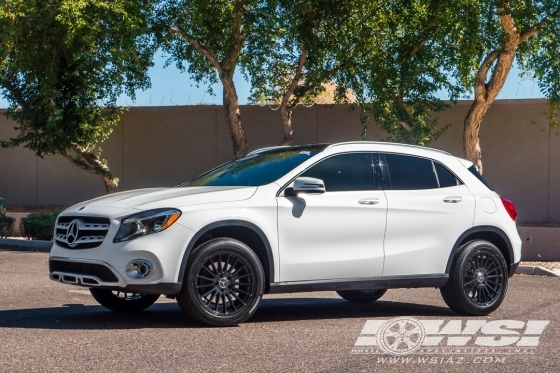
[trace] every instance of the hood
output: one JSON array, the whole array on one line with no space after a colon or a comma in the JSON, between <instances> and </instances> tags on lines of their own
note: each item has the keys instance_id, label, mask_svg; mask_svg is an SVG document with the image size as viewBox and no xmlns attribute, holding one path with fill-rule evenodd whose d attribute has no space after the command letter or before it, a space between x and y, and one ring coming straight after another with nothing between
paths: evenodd
<instances>
[{"instance_id":1,"label":"hood","mask_svg":"<svg viewBox=\"0 0 560 373\"><path fill-rule=\"evenodd\" d=\"M256 191L258 187L224 187L211 186L207 187L183 187L142 189L123 192L108 195L87 201L76 205L75 207L79 208L83 206L100 206L124 209L129 209L146 210L154 208L167 207L173 207L178 208L186 206L210 203L216 203L238 201L250 198Z\"/></svg>"}]
</instances>

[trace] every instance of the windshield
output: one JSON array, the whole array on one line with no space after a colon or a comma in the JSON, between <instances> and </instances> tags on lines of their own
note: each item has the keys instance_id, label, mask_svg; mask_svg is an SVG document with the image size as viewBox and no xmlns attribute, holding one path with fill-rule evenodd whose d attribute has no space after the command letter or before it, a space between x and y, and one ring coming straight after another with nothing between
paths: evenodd
<instances>
[{"instance_id":1,"label":"windshield","mask_svg":"<svg viewBox=\"0 0 560 373\"><path fill-rule=\"evenodd\" d=\"M326 148L325 144L310 145L287 147L281 147L250 154L245 157L238 159L220 166L182 185L186 187L205 186L259 186L268 184L278 179L305 161L309 159Z\"/></svg>"}]
</instances>

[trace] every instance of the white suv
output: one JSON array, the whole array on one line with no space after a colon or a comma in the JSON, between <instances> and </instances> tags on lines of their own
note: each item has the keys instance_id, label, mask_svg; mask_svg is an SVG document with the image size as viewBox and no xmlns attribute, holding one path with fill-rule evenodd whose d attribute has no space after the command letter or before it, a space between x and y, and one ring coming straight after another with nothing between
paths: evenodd
<instances>
[{"instance_id":1,"label":"white suv","mask_svg":"<svg viewBox=\"0 0 560 373\"><path fill-rule=\"evenodd\" d=\"M368 303L378 299L390 288L438 287L449 308L464 315L486 315L498 308L505 296L509 277L514 273L521 256L521 242L515 226L516 212L512 203L496 194L475 170L472 163L435 149L389 143L354 142L348 143L265 148L220 166L178 187L135 190L109 195L78 204L64 211L58 218L49 263L51 280L87 287L100 304L114 311L139 311L148 307L162 294L176 299L183 311L192 318L210 325L234 325L249 319L256 311L264 294L316 291L335 291L349 302Z\"/></svg>"}]
</instances>

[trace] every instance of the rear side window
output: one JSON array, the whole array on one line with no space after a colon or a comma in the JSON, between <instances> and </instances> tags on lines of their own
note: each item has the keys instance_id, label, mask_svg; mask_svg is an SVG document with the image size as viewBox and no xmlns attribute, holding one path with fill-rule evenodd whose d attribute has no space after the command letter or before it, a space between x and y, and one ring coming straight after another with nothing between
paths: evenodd
<instances>
[{"instance_id":1,"label":"rear side window","mask_svg":"<svg viewBox=\"0 0 560 373\"><path fill-rule=\"evenodd\" d=\"M334 156L323 161L312 167L300 176L317 178L323 180L327 192L373 190L373 174L372 157L370 153L353 153Z\"/></svg>"},{"instance_id":2,"label":"rear side window","mask_svg":"<svg viewBox=\"0 0 560 373\"><path fill-rule=\"evenodd\" d=\"M480 174L476 169L474 165L473 165L467 169L483 183L486 187L492 191L494 191L494 190L486 181Z\"/></svg>"},{"instance_id":3,"label":"rear side window","mask_svg":"<svg viewBox=\"0 0 560 373\"><path fill-rule=\"evenodd\" d=\"M384 154L390 177L391 185L393 190L407 190L430 189L434 189L438 188L438 183L431 160L410 156L391 154Z\"/></svg>"},{"instance_id":4,"label":"rear side window","mask_svg":"<svg viewBox=\"0 0 560 373\"><path fill-rule=\"evenodd\" d=\"M437 162L433 162L438 178L440 188L452 187L461 184L455 176L454 174L449 171L446 167L441 164Z\"/></svg>"}]
</instances>

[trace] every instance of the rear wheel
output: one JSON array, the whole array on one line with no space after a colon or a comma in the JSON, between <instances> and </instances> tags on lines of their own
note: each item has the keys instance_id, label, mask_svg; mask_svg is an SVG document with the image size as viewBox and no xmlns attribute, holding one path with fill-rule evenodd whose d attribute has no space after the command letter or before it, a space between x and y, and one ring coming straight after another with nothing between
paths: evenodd
<instances>
[{"instance_id":1,"label":"rear wheel","mask_svg":"<svg viewBox=\"0 0 560 373\"><path fill-rule=\"evenodd\" d=\"M498 248L491 243L483 240L477 240L468 243L461 247L453 262L448 283L440 289L443 299L450 308L456 312L465 315L481 316L488 315L499 307L506 295L508 283L508 270L504 257Z\"/></svg>"},{"instance_id":2,"label":"rear wheel","mask_svg":"<svg viewBox=\"0 0 560 373\"><path fill-rule=\"evenodd\" d=\"M104 307L113 311L120 312L138 312L147 308L157 301L160 295L132 293L95 288L89 288L90 292L96 301Z\"/></svg>"},{"instance_id":3,"label":"rear wheel","mask_svg":"<svg viewBox=\"0 0 560 373\"><path fill-rule=\"evenodd\" d=\"M387 289L379 289L375 290L355 290L337 291L338 294L344 299L351 302L356 303L370 303L375 301L379 299L386 293Z\"/></svg>"},{"instance_id":4,"label":"rear wheel","mask_svg":"<svg viewBox=\"0 0 560 373\"><path fill-rule=\"evenodd\" d=\"M258 257L248 246L241 242L230 238L219 238L205 243L193 250L187 266L186 274L182 290L177 296L178 304L185 313L199 322L215 326L232 326L243 322L250 318L256 311L262 299L264 288L264 271Z\"/></svg>"}]
</instances>

